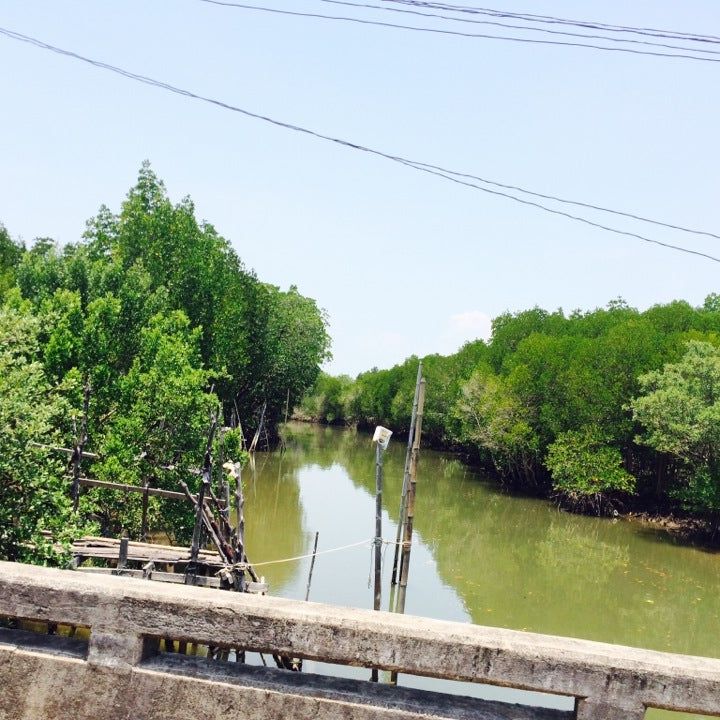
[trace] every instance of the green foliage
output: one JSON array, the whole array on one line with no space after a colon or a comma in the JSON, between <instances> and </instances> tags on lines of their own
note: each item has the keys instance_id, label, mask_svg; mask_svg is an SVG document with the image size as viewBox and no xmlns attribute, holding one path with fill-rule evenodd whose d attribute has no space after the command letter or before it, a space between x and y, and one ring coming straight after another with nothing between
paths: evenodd
<instances>
[{"instance_id":1,"label":"green foliage","mask_svg":"<svg viewBox=\"0 0 720 720\"><path fill-rule=\"evenodd\" d=\"M247 452L244 448L243 436L240 428L230 428L223 431L220 439L216 440L215 457L218 458L222 457L224 462L240 463L243 464L247 461L249 456Z\"/></svg>"},{"instance_id":2,"label":"green foliage","mask_svg":"<svg viewBox=\"0 0 720 720\"><path fill-rule=\"evenodd\" d=\"M575 509L591 510L599 514L612 506L612 496L618 493L632 493L635 489L635 479L622 466L622 457L617 448L608 445L600 430L595 427L585 427L578 431L569 431L561 434L548 448L545 464L551 474L553 489L565 504Z\"/></svg>"},{"instance_id":3,"label":"green foliage","mask_svg":"<svg viewBox=\"0 0 720 720\"><path fill-rule=\"evenodd\" d=\"M4 293L15 285L15 279L17 267L21 260L24 252L24 247L13 241L5 227L0 222L0 299Z\"/></svg>"},{"instance_id":4,"label":"green foliage","mask_svg":"<svg viewBox=\"0 0 720 720\"><path fill-rule=\"evenodd\" d=\"M308 393L303 397L300 405L296 410L296 416L305 419L328 424L342 423L345 417L353 382L349 376L332 376L325 373L321 373Z\"/></svg>"},{"instance_id":5,"label":"green foliage","mask_svg":"<svg viewBox=\"0 0 720 720\"><path fill-rule=\"evenodd\" d=\"M631 401L634 418L644 427L644 433L638 438L640 442L672 457L678 464L679 484L675 492L688 508L718 516L720 511L720 350L717 346L706 342L690 341L680 362L666 364L663 369L648 373L640 378L642 394Z\"/></svg>"},{"instance_id":6,"label":"green foliage","mask_svg":"<svg viewBox=\"0 0 720 720\"><path fill-rule=\"evenodd\" d=\"M676 508L678 501L697 512L708 512L718 504L709 453L711 434L699 445L670 446L667 432L662 442L650 433L637 442L641 419L640 404L630 404L632 398L648 392L646 373L680 360L688 341L720 346L720 300L712 294L699 309L679 300L640 312L619 298L591 312L550 312L537 308L513 314L507 312L494 319L492 341L470 343L452 356L432 355L422 359L427 388L423 434L426 444L460 449L495 470L502 481L532 492L561 494L566 501L594 512L636 494L632 502L640 506ZM343 380L342 392L332 392L332 379L324 379L302 403L310 417L326 420L317 410L327 398L334 397L332 418L365 426L383 423L398 433L408 430L418 359L413 357L392 368L362 373L349 387ZM684 404L666 397L663 405L656 399L656 421L671 424L676 431L682 424L677 414L688 416L687 431L701 432L708 418ZM559 480L561 458L567 471ZM577 447L578 457L569 458L571 447ZM602 442L597 436L590 428L602 429Z\"/></svg>"},{"instance_id":7,"label":"green foliage","mask_svg":"<svg viewBox=\"0 0 720 720\"><path fill-rule=\"evenodd\" d=\"M80 522L73 514L62 460L50 454L47 445L67 441L61 430L72 410L66 398L71 394L70 377L65 387L52 386L43 372L38 338L40 327L38 319L29 314L0 307L0 559L58 564L63 560L63 551L59 548L76 534L90 528ZM55 546L42 532L52 532Z\"/></svg>"},{"instance_id":8,"label":"green foliage","mask_svg":"<svg viewBox=\"0 0 720 720\"><path fill-rule=\"evenodd\" d=\"M526 408L520 402L504 379L494 374L488 366L481 366L462 387L461 396L455 405L455 413L459 420L459 439L465 444L473 444L488 453L496 470L504 477L521 486L535 486L538 481L535 472L539 448L539 440L530 423Z\"/></svg>"},{"instance_id":9,"label":"green foliage","mask_svg":"<svg viewBox=\"0 0 720 720\"><path fill-rule=\"evenodd\" d=\"M145 482L177 490L179 480L196 489L212 410L222 423L234 415L248 434L254 432L261 406L267 405L266 422L271 431L283 415L288 397L293 404L313 385L330 350L326 315L293 286L287 292L263 283L245 269L231 245L209 224L196 221L194 206L188 197L174 205L148 163L143 164L137 180L116 215L104 206L88 223L82 241L59 248L50 238L37 239L28 251L13 242L0 225L0 299L8 316L6 332L32 325L32 361L24 360L29 403L36 398L38 406L30 415L42 419L33 435L74 443L71 412L78 414L86 380L92 389L88 417L89 447L101 460L83 468L103 480L139 485ZM127 498L108 491L89 490L81 496L80 517L99 517L104 532L116 534L124 527L135 536L139 530L141 497ZM189 504L150 501L151 523L167 530L179 540L189 537ZM35 449L33 459L53 469L36 473L35 488L60 489L67 502L67 487L58 485L61 467ZM4 468L14 490L30 468L14 462ZM8 548L30 533L44 511L28 515L28 529L6 541ZM234 460L243 460L236 432L225 437ZM21 391L19 367L1 380ZM9 497L0 499L0 510L18 522ZM7 448L24 437L6 432ZM52 394L55 404L39 401L42 395Z\"/></svg>"}]
</instances>

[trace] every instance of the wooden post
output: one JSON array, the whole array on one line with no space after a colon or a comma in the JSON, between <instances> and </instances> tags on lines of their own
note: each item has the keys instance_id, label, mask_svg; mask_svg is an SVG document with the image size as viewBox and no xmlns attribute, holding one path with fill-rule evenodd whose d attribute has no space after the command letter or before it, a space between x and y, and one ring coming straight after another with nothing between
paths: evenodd
<instances>
[{"instance_id":1,"label":"wooden post","mask_svg":"<svg viewBox=\"0 0 720 720\"><path fill-rule=\"evenodd\" d=\"M224 501L224 507L219 511L226 523L229 523L230 509L230 490L228 481L224 466L225 461L224 456L224 436L225 428L221 426L219 436L218 451L219 455L217 464L220 477L219 490L220 494ZM227 538L230 543L231 538Z\"/></svg>"},{"instance_id":2,"label":"wooden post","mask_svg":"<svg viewBox=\"0 0 720 720\"><path fill-rule=\"evenodd\" d=\"M142 501L142 510L141 533L140 541L147 542L148 522L148 506L149 496L150 480L146 478L143 488L144 489Z\"/></svg>"},{"instance_id":3,"label":"wooden post","mask_svg":"<svg viewBox=\"0 0 720 720\"><path fill-rule=\"evenodd\" d=\"M203 464L202 476L202 480L198 495L195 524L192 541L190 562L187 564L185 577L186 583L192 583L191 577L193 577L197 569L197 562L203 526L203 519L206 492L210 487L210 483L212 468L212 449L213 441L217 425L216 417L213 412L211 417L211 421ZM222 548L218 546L218 551L222 553Z\"/></svg>"},{"instance_id":4,"label":"wooden post","mask_svg":"<svg viewBox=\"0 0 720 720\"><path fill-rule=\"evenodd\" d=\"M242 562L245 556L244 541L244 530L245 526L244 515L244 496L242 482L242 462L237 462L236 467L235 509L236 513L235 544L235 553L236 561ZM240 572L238 580L238 590L242 590L243 580L243 574Z\"/></svg>"},{"instance_id":5,"label":"wooden post","mask_svg":"<svg viewBox=\"0 0 720 720\"><path fill-rule=\"evenodd\" d=\"M81 466L84 452L84 448L88 441L87 428L88 424L89 402L91 389L89 381L86 380L84 388L83 415L80 432L78 435L76 432L76 440L71 461L73 469L72 497L73 501L73 511L77 512L79 504L79 494L80 488Z\"/></svg>"},{"instance_id":6,"label":"wooden post","mask_svg":"<svg viewBox=\"0 0 720 720\"><path fill-rule=\"evenodd\" d=\"M127 531L125 530L122 535L119 548L119 554L116 571L116 574L121 574L127 564L129 545L129 539Z\"/></svg>"},{"instance_id":7,"label":"wooden post","mask_svg":"<svg viewBox=\"0 0 720 720\"><path fill-rule=\"evenodd\" d=\"M411 455L410 474L407 496L407 517L403 536L401 570L395 612L404 613L413 530L418 462L423 416L425 396L425 381L423 377L420 384L415 430ZM392 671L390 681L392 685L397 683L397 673Z\"/></svg>"},{"instance_id":8,"label":"wooden post","mask_svg":"<svg viewBox=\"0 0 720 720\"><path fill-rule=\"evenodd\" d=\"M395 585L398 577L398 561L400 557L400 542L403 535L406 518L406 508L407 490L409 482L410 468L410 462L416 419L420 384L422 377L422 361L419 361L413 404L411 414L411 420L408 435L401 496L395 547L391 580L391 585Z\"/></svg>"},{"instance_id":9,"label":"wooden post","mask_svg":"<svg viewBox=\"0 0 720 720\"><path fill-rule=\"evenodd\" d=\"M308 601L310 592L311 581L316 557L319 534L316 530L313 552L309 572L305 596L305 601Z\"/></svg>"},{"instance_id":10,"label":"wooden post","mask_svg":"<svg viewBox=\"0 0 720 720\"><path fill-rule=\"evenodd\" d=\"M266 412L267 404L266 400L263 405L258 426L254 435L250 446L248 450L251 454L255 452L257 444L261 434L263 427Z\"/></svg>"},{"instance_id":11,"label":"wooden post","mask_svg":"<svg viewBox=\"0 0 720 720\"><path fill-rule=\"evenodd\" d=\"M381 610L381 571L382 515L383 452L382 446L380 442L376 442L376 460L375 464L376 494L375 521L375 538L374 542L375 546L374 561L374 610ZM371 674L371 681L378 682L378 672L377 668L373 668Z\"/></svg>"}]
</instances>

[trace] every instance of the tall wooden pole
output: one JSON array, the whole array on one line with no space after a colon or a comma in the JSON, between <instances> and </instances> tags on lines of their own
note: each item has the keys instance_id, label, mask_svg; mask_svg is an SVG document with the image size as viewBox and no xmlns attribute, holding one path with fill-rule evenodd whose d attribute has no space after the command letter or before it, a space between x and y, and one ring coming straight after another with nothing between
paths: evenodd
<instances>
[{"instance_id":1,"label":"tall wooden pole","mask_svg":"<svg viewBox=\"0 0 720 720\"><path fill-rule=\"evenodd\" d=\"M410 468L410 462L416 419L420 384L422 376L422 361L419 361L409 430L408 437L401 495L396 541L394 552L393 566L391 580L391 584L395 586L398 575L398 562L400 555L400 543L403 533L406 520L406 508L407 490L409 482Z\"/></svg>"},{"instance_id":2,"label":"tall wooden pole","mask_svg":"<svg viewBox=\"0 0 720 720\"><path fill-rule=\"evenodd\" d=\"M80 434L76 433L76 442L71 460L73 471L73 482L71 491L73 502L73 511L77 513L79 505L79 497L82 459L84 455L84 448L88 441L88 434L87 430L88 426L89 402L91 390L89 379L85 381L84 390L83 415L81 425Z\"/></svg>"},{"instance_id":3,"label":"tall wooden pole","mask_svg":"<svg viewBox=\"0 0 720 720\"><path fill-rule=\"evenodd\" d=\"M236 472L235 505L236 517L235 540L235 554L236 562L243 562L245 556L244 539L245 520L244 517L244 497L242 481L242 462L237 462L235 466ZM244 581L244 574L240 572L237 584L241 586L236 589L242 590Z\"/></svg>"},{"instance_id":4,"label":"tall wooden pole","mask_svg":"<svg viewBox=\"0 0 720 720\"><path fill-rule=\"evenodd\" d=\"M311 561L306 589L305 597L305 601L308 601L309 597L312 578L315 561L317 552L317 548L319 535L319 531L316 531L313 552Z\"/></svg>"},{"instance_id":5,"label":"tall wooden pole","mask_svg":"<svg viewBox=\"0 0 720 720\"><path fill-rule=\"evenodd\" d=\"M212 447L217 425L215 413L213 411L205 452L202 473L202 479L198 494L195 523L192 541L190 561L186 567L185 580L186 584L192 584L197 570L197 561L200 547L205 497L211 487L212 459ZM221 552L222 548L219 546L217 551Z\"/></svg>"},{"instance_id":6,"label":"tall wooden pole","mask_svg":"<svg viewBox=\"0 0 720 720\"><path fill-rule=\"evenodd\" d=\"M417 472L422 426L425 397L425 382L424 377L420 383L415 431L413 441L410 468L410 475L407 496L407 517L403 536L401 570L395 611L404 614L408 578L414 519L417 476ZM390 682L394 685L397 681L397 673L392 671Z\"/></svg>"},{"instance_id":7,"label":"tall wooden pole","mask_svg":"<svg viewBox=\"0 0 720 720\"><path fill-rule=\"evenodd\" d=\"M374 542L375 546L374 561L374 610L381 610L381 588L382 514L382 495L383 473L383 448L379 440L376 444L376 456L375 469L376 491L375 524L375 538ZM371 681L378 682L378 669L373 667L371 675Z\"/></svg>"}]
</instances>

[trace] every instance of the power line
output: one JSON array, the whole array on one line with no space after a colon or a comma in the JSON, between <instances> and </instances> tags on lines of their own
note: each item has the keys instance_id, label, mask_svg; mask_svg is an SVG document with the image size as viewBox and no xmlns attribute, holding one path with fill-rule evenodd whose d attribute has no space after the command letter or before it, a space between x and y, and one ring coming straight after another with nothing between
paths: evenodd
<instances>
[{"instance_id":1,"label":"power line","mask_svg":"<svg viewBox=\"0 0 720 720\"><path fill-rule=\"evenodd\" d=\"M257 113L213 98L207 97L137 73L57 47L35 38L4 28L0 27L0 34L12 39L80 61L150 86L157 87L179 95L204 102L289 130L392 161L422 172L441 177L451 182L476 189L487 194L506 198L527 206L531 206L590 226L620 235L630 237L688 254L701 257L720 263L720 258L703 252L663 242L638 234L611 227L559 210L550 208L540 203L515 196L506 192L487 188L462 178L475 177L414 160L394 155L347 140L328 135L300 126ZM624 215L629 214L603 209L604 211ZM702 232L681 228L677 228L690 232Z\"/></svg>"},{"instance_id":2,"label":"power line","mask_svg":"<svg viewBox=\"0 0 720 720\"><path fill-rule=\"evenodd\" d=\"M545 33L547 34L598 40L609 42L630 44L718 55L720 51L697 48L660 43L650 41L573 32L534 27L530 25L521 25L489 20L479 20L474 18L458 17L436 13L424 12L420 10L405 9L375 5L376 4L351 2L350 0L317 0L325 3L362 9L378 10L415 16L439 19L462 23L496 26L524 31ZM397 1L401 4L425 8L426 4L407 3L402 0L387 0L391 2Z\"/></svg>"},{"instance_id":3,"label":"power line","mask_svg":"<svg viewBox=\"0 0 720 720\"><path fill-rule=\"evenodd\" d=\"M382 2L406 5L416 7L449 11L459 13L483 15L502 18L517 19L538 23L568 25L588 29L597 29L611 32L637 34L655 37L714 43L720 42L720 36L652 28L628 26L604 23L597 21L587 21L527 13L519 13L489 8L453 5L445 3L423 1L419 0L381 0Z\"/></svg>"},{"instance_id":4,"label":"power line","mask_svg":"<svg viewBox=\"0 0 720 720\"><path fill-rule=\"evenodd\" d=\"M691 60L705 62L720 63L720 59L683 53L656 52L652 51L621 47L611 47L589 43L554 40L550 40L458 31L438 28L420 27L354 17L296 11L252 5L226 0L199 0L202 2L214 5L287 16L346 22L365 25L450 36L455 36L476 39L488 39L527 44L584 48L610 52L617 52L656 57ZM695 52L686 48L687 52Z\"/></svg>"},{"instance_id":5,"label":"power line","mask_svg":"<svg viewBox=\"0 0 720 720\"><path fill-rule=\"evenodd\" d=\"M612 214L683 232L714 238L720 240L720 235L707 231L689 228L648 218L637 214L612 209L590 203L566 199L556 196L533 191L517 186L487 179L477 175L449 170L438 166L414 161L415 165L424 167L461 178L470 179L493 186L520 192L524 194L561 203Z\"/></svg>"},{"instance_id":6,"label":"power line","mask_svg":"<svg viewBox=\"0 0 720 720\"><path fill-rule=\"evenodd\" d=\"M464 186L477 189L487 193L510 199L522 204L538 208L550 213L570 219L587 225L596 228L622 235L667 248L705 258L720 263L720 258L703 252L656 240L633 232L621 230L595 222L583 217L548 207L539 203L514 196L508 193L488 189L474 183L461 179L454 174L439 171L422 164L397 160L402 163L428 173L448 180Z\"/></svg>"}]
</instances>

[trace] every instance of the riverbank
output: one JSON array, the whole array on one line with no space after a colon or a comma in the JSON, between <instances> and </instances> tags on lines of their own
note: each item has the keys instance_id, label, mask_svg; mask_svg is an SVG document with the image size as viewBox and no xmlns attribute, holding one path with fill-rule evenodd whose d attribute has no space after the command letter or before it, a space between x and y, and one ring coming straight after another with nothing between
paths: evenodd
<instances>
[{"instance_id":1,"label":"riverbank","mask_svg":"<svg viewBox=\"0 0 720 720\"><path fill-rule=\"evenodd\" d=\"M539 488L534 492L529 492L527 488L519 489L504 481L491 464L479 462L477 454L470 453L465 449L444 445L431 439L423 439L423 449L429 449L455 458L465 466L468 470L493 480L499 491L511 497L526 498L536 498L552 502L558 509L570 514L608 519L619 519L639 523L665 534L674 541L713 550L720 550L720 533L706 520L688 513L677 507L658 508L656 503L655 507L641 508L639 499L634 498L626 505L618 502L611 511L598 513L590 511L586 505L584 510L553 497L548 484L546 493ZM368 434L372 434L372 427L356 423L334 422L328 423L311 417L296 409L291 421L315 426ZM397 442L405 443L408 437L401 430L392 438Z\"/></svg>"}]
</instances>

